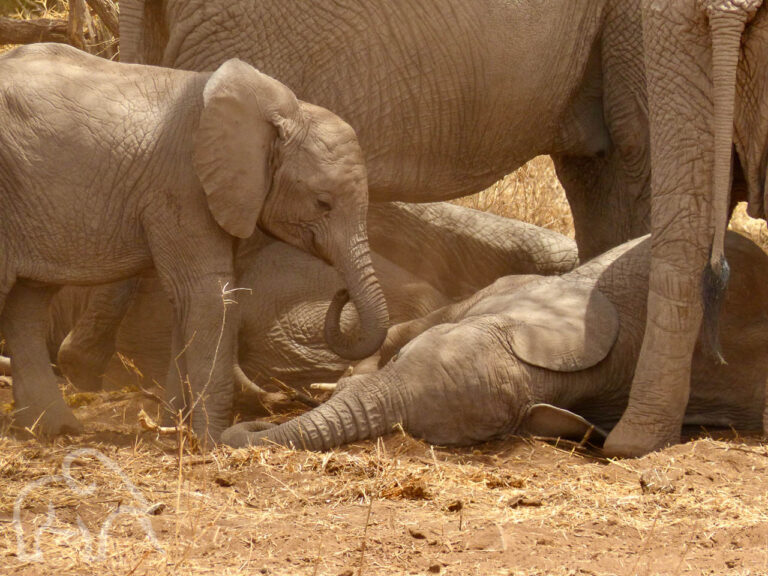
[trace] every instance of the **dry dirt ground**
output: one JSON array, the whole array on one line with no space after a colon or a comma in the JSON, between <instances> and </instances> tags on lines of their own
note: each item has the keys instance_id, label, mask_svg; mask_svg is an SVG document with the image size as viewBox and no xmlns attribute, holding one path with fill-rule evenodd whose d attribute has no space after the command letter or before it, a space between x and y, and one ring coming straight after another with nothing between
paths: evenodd
<instances>
[{"instance_id":1,"label":"dry dirt ground","mask_svg":"<svg viewBox=\"0 0 768 576\"><path fill-rule=\"evenodd\" d=\"M516 437L470 449L433 448L397 432L378 442L366 442L322 455L279 448L236 450L220 448L205 455L179 446L179 439L141 430L137 414L141 406L154 415L157 405L140 392L125 390L93 395L69 394L87 433L49 443L8 431L0 440L0 575L180 574L361 575L440 574L453 575L768 574L768 450L756 436L710 434L638 460L608 461L595 448L581 449L576 444ZM3 389L0 400L8 403L11 391Z\"/></svg>"}]
</instances>

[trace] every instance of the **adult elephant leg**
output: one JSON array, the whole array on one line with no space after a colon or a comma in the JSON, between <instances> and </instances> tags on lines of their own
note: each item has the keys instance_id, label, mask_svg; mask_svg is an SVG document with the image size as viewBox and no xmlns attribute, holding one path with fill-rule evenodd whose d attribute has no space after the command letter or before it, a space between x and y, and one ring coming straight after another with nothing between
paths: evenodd
<instances>
[{"instance_id":1,"label":"adult elephant leg","mask_svg":"<svg viewBox=\"0 0 768 576\"><path fill-rule=\"evenodd\" d=\"M107 366L115 351L116 336L121 322L129 307L139 281L139 276L129 279L93 288L85 311L60 346L57 357L57 363L62 372L74 385L83 390L95 391L102 389L102 378Z\"/></svg>"},{"instance_id":2,"label":"adult elephant leg","mask_svg":"<svg viewBox=\"0 0 768 576\"><path fill-rule=\"evenodd\" d=\"M728 194L733 126L732 94L735 90L735 70L738 63L740 30L731 35L729 46L721 44L722 37L713 34L710 48L710 24L714 24L719 9L725 9L726 20L744 21L747 2L723 0L701 2L644 0L642 8L651 133L652 189L652 252L646 329L627 409L605 444L607 454L623 456L637 456L679 440L680 428L688 399L692 355L702 319L701 283L712 240L712 196ZM718 72L719 51L725 47L732 56L732 80ZM723 99L723 91L731 93L730 106ZM715 9L708 13L700 8Z\"/></svg>"},{"instance_id":3,"label":"adult elephant leg","mask_svg":"<svg viewBox=\"0 0 768 576\"><path fill-rule=\"evenodd\" d=\"M647 181L626 178L621 159L614 152L603 158L553 156L558 177L565 189L573 217L580 261L584 262L603 253L609 249L646 233L650 228L650 200L647 188Z\"/></svg>"},{"instance_id":4,"label":"adult elephant leg","mask_svg":"<svg viewBox=\"0 0 768 576\"><path fill-rule=\"evenodd\" d=\"M612 0L607 10L600 39L601 81L601 112L611 143L603 157L552 156L558 176L565 189L573 215L580 260L584 262L619 244L648 233L650 229L650 146L649 140L640 10L637 0Z\"/></svg>"},{"instance_id":5,"label":"adult elephant leg","mask_svg":"<svg viewBox=\"0 0 768 576\"><path fill-rule=\"evenodd\" d=\"M64 433L79 433L83 428L64 401L48 359L46 340L49 302L55 292L52 288L36 287L17 283L9 294L2 313L0 328L8 343L13 362L13 394L15 406L15 422L45 436L52 436Z\"/></svg>"}]
</instances>

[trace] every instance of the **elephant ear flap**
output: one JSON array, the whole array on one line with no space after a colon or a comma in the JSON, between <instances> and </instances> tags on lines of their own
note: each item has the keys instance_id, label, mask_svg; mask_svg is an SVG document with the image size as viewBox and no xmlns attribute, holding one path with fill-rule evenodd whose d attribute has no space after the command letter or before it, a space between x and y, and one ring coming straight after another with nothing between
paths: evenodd
<instances>
[{"instance_id":1,"label":"elephant ear flap","mask_svg":"<svg viewBox=\"0 0 768 576\"><path fill-rule=\"evenodd\" d=\"M508 331L510 344L514 352L522 361L535 366L559 372L571 372L586 369L598 363L608 355L618 337L619 323L618 314L612 303L593 285L560 278L551 278L543 281L527 290L523 290L515 294L515 298L509 302L505 316L512 321L512 328Z\"/></svg>"},{"instance_id":2,"label":"elephant ear flap","mask_svg":"<svg viewBox=\"0 0 768 576\"><path fill-rule=\"evenodd\" d=\"M233 59L224 63L208 80L203 91L204 105L194 143L193 162L196 173L204 189L210 211L219 225L231 235L246 239L253 233L262 207L271 186L273 149L287 141L297 132L301 115L296 97L286 86L239 60Z\"/></svg>"}]
</instances>

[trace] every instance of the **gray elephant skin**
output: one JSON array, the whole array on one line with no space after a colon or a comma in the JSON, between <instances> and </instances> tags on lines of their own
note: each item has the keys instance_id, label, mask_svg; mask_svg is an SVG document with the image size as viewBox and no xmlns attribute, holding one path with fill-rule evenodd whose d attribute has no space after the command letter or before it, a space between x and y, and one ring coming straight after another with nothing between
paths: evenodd
<instances>
[{"instance_id":1,"label":"gray elephant skin","mask_svg":"<svg viewBox=\"0 0 768 576\"><path fill-rule=\"evenodd\" d=\"M179 408L192 409L192 428L214 440L231 421L234 327L225 321L225 291L233 286L234 239L250 237L256 226L335 265L349 289L336 297L341 303L351 296L365 328L359 335L342 334L338 328L339 317L329 313L327 331L338 339L330 344L354 357L376 350L385 336L388 320L385 302L371 265L366 230L367 183L363 156L351 127L327 110L299 101L288 88L237 59L228 61L212 73L198 73L108 62L61 45L42 45L18 48L0 57L0 197L3 207L0 235L0 304L2 327L14 365L14 397L17 423L46 434L74 431L81 427L63 400L46 359L45 324L52 285L84 285L118 281L154 266L174 307L173 351L180 359L168 372L167 385ZM181 390L181 380L188 377L191 395Z\"/></svg>"},{"instance_id":2,"label":"gray elephant skin","mask_svg":"<svg viewBox=\"0 0 768 576\"><path fill-rule=\"evenodd\" d=\"M591 425L606 431L617 422L627 402L634 368L642 341L650 266L650 241L644 237L616 248L561 277L526 275L505 277L466 300L435 311L428 316L392 327L382 350L383 369L341 379L334 395L323 405L277 427L261 431L262 423L240 423L224 433L223 441L234 446L274 443L321 451L350 442L372 438L392 432L397 425L414 436L439 445L467 445L524 432L547 436L582 437ZM762 426L768 353L768 258L751 240L729 232L726 251L734 272L724 302L722 322L722 347L733 361L726 365L717 362L706 345L697 347L694 363L691 394L684 421L689 424L757 429Z\"/></svg>"},{"instance_id":3,"label":"gray elephant skin","mask_svg":"<svg viewBox=\"0 0 768 576\"><path fill-rule=\"evenodd\" d=\"M761 128L767 105L761 72L768 56L765 40L768 10L761 0L718 0L676 1L641 0L648 100L652 173L651 187L652 261L648 300L648 320L627 410L605 444L608 455L636 456L678 440L690 390L692 358L703 318L708 340L718 356L718 308L729 273L723 246L732 197L749 197L751 214L763 216L765 134ZM760 161L753 154L758 147L761 151Z\"/></svg>"},{"instance_id":4,"label":"gray elephant skin","mask_svg":"<svg viewBox=\"0 0 768 576\"><path fill-rule=\"evenodd\" d=\"M482 190L539 154L553 154L573 210L581 258L587 258L648 231L647 123L644 92L642 34L637 0L520 1L485 0L475 1L344 0L328 4L305 0L211 0L123 0L120 4L121 60L192 70L213 70L229 57L239 57L290 86L300 98L320 104L342 116L355 128L366 156L371 201L427 202L455 198Z\"/></svg>"},{"instance_id":5,"label":"gray elephant skin","mask_svg":"<svg viewBox=\"0 0 768 576\"><path fill-rule=\"evenodd\" d=\"M292 86L300 96L323 104L346 118L357 131L369 164L371 199L428 200L475 192L536 154L551 153L573 210L579 251L585 259L644 232L654 233L648 301L649 318L626 416L605 444L609 454L636 456L678 440L688 396L692 356L704 313L702 278L709 268L707 327L716 349L717 303L725 275L722 242L732 180L734 196L749 194L753 214L763 214L765 118L763 108L765 50L766 9L760 0L689 0L471 1L345 0L328 5L306 1L239 0L236 17L217 1L125 0L121 3L122 50L124 58L188 69L210 69L228 55L238 55ZM735 128L738 163L730 170Z\"/></svg>"},{"instance_id":6,"label":"gray elephant skin","mask_svg":"<svg viewBox=\"0 0 768 576\"><path fill-rule=\"evenodd\" d=\"M580 254L585 259L648 231L648 143L639 6L635 0L581 0L577 2L432 1L417 3L404 0L347 0L332 3L272 0L123 0L120 4L121 60L199 71L216 69L226 58L239 57L290 86L301 97L337 112L355 128L366 156L371 200L423 202L460 197L483 189L540 153L552 154L572 208ZM104 356L93 352L103 340L112 340L127 306L132 286L114 286L94 296L80 326L101 326L101 332L76 329L65 342L60 359L74 380L91 389L100 385L93 368L106 362Z\"/></svg>"},{"instance_id":7,"label":"gray elephant skin","mask_svg":"<svg viewBox=\"0 0 768 576\"><path fill-rule=\"evenodd\" d=\"M448 203L411 204L379 203L369 206L368 229L373 262L387 302L392 325L418 318L446 305L464 299L500 277L512 274L562 275L577 266L577 251L573 240L543 228ZM289 245L257 233L240 244L235 263L238 298L238 362L245 375L261 389L274 389L273 377L296 389L318 382L335 382L347 369L351 362L332 352L322 335L326 312L335 293L345 285L333 267ZM54 298L51 309L50 355L73 384L82 388L82 373L71 374L72 364L66 360L71 329L76 325L86 335L80 338L94 343L88 351L103 361L92 367L93 380L101 384L102 377L113 386L137 383L135 370L125 370L120 359L109 360L116 351L142 373L139 382L161 381L169 362L172 310L155 274L140 280L115 339L98 339L99 327L80 325L93 291L83 287L65 287ZM341 321L344 332L358 331L359 319L354 309L345 309Z\"/></svg>"}]
</instances>

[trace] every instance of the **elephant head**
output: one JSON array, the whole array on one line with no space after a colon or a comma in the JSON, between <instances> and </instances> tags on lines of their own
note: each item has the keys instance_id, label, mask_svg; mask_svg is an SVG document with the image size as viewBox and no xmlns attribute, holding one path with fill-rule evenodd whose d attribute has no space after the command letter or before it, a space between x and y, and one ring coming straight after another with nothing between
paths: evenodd
<instances>
[{"instance_id":1,"label":"elephant head","mask_svg":"<svg viewBox=\"0 0 768 576\"><path fill-rule=\"evenodd\" d=\"M325 336L330 348L343 358L356 359L371 355L385 338L388 319L386 303L373 269L367 235L367 179L363 156L353 129L338 117L325 109L299 101L287 87L234 58L224 64L208 78L203 95L204 105L194 143L194 167L205 191L209 208L219 225L234 237L250 237L256 226L282 240L332 264L342 275L346 288L338 293L327 314ZM361 318L358 333L344 334L339 328L341 309L350 298Z\"/></svg>"},{"instance_id":2,"label":"elephant head","mask_svg":"<svg viewBox=\"0 0 768 576\"><path fill-rule=\"evenodd\" d=\"M278 427L265 429L262 423L241 423L224 432L221 440L233 446L270 443L324 451L346 443L385 435L398 425L415 436L440 445L468 445L524 430L540 434L572 434L590 427L582 418L550 405L546 396L561 380L590 378L589 369L602 362L614 347L619 333L618 313L611 302L590 283L557 278L539 279L509 293L510 283L506 277L482 292L469 309L461 312L462 321L433 326L410 342L380 371L341 379L333 397L326 403Z\"/></svg>"},{"instance_id":3,"label":"elephant head","mask_svg":"<svg viewBox=\"0 0 768 576\"><path fill-rule=\"evenodd\" d=\"M646 316L646 298L651 260L651 240L641 238L616 248L559 278L507 276L467 299L389 330L412 337L381 370L341 379L329 402L277 427L267 428L251 423L239 424L224 432L222 441L235 445L274 443L319 450L389 433L398 425L410 434L440 445L473 444L519 431L550 437L583 437L592 424L610 430L627 404L635 365L640 352ZM723 345L732 362L717 365L707 353L703 339L697 346L691 378L692 390L684 421L688 424L754 428L766 422L763 413L768 343L768 280L768 257L755 243L731 231L726 238L727 255L734 268L723 311Z\"/></svg>"}]
</instances>

